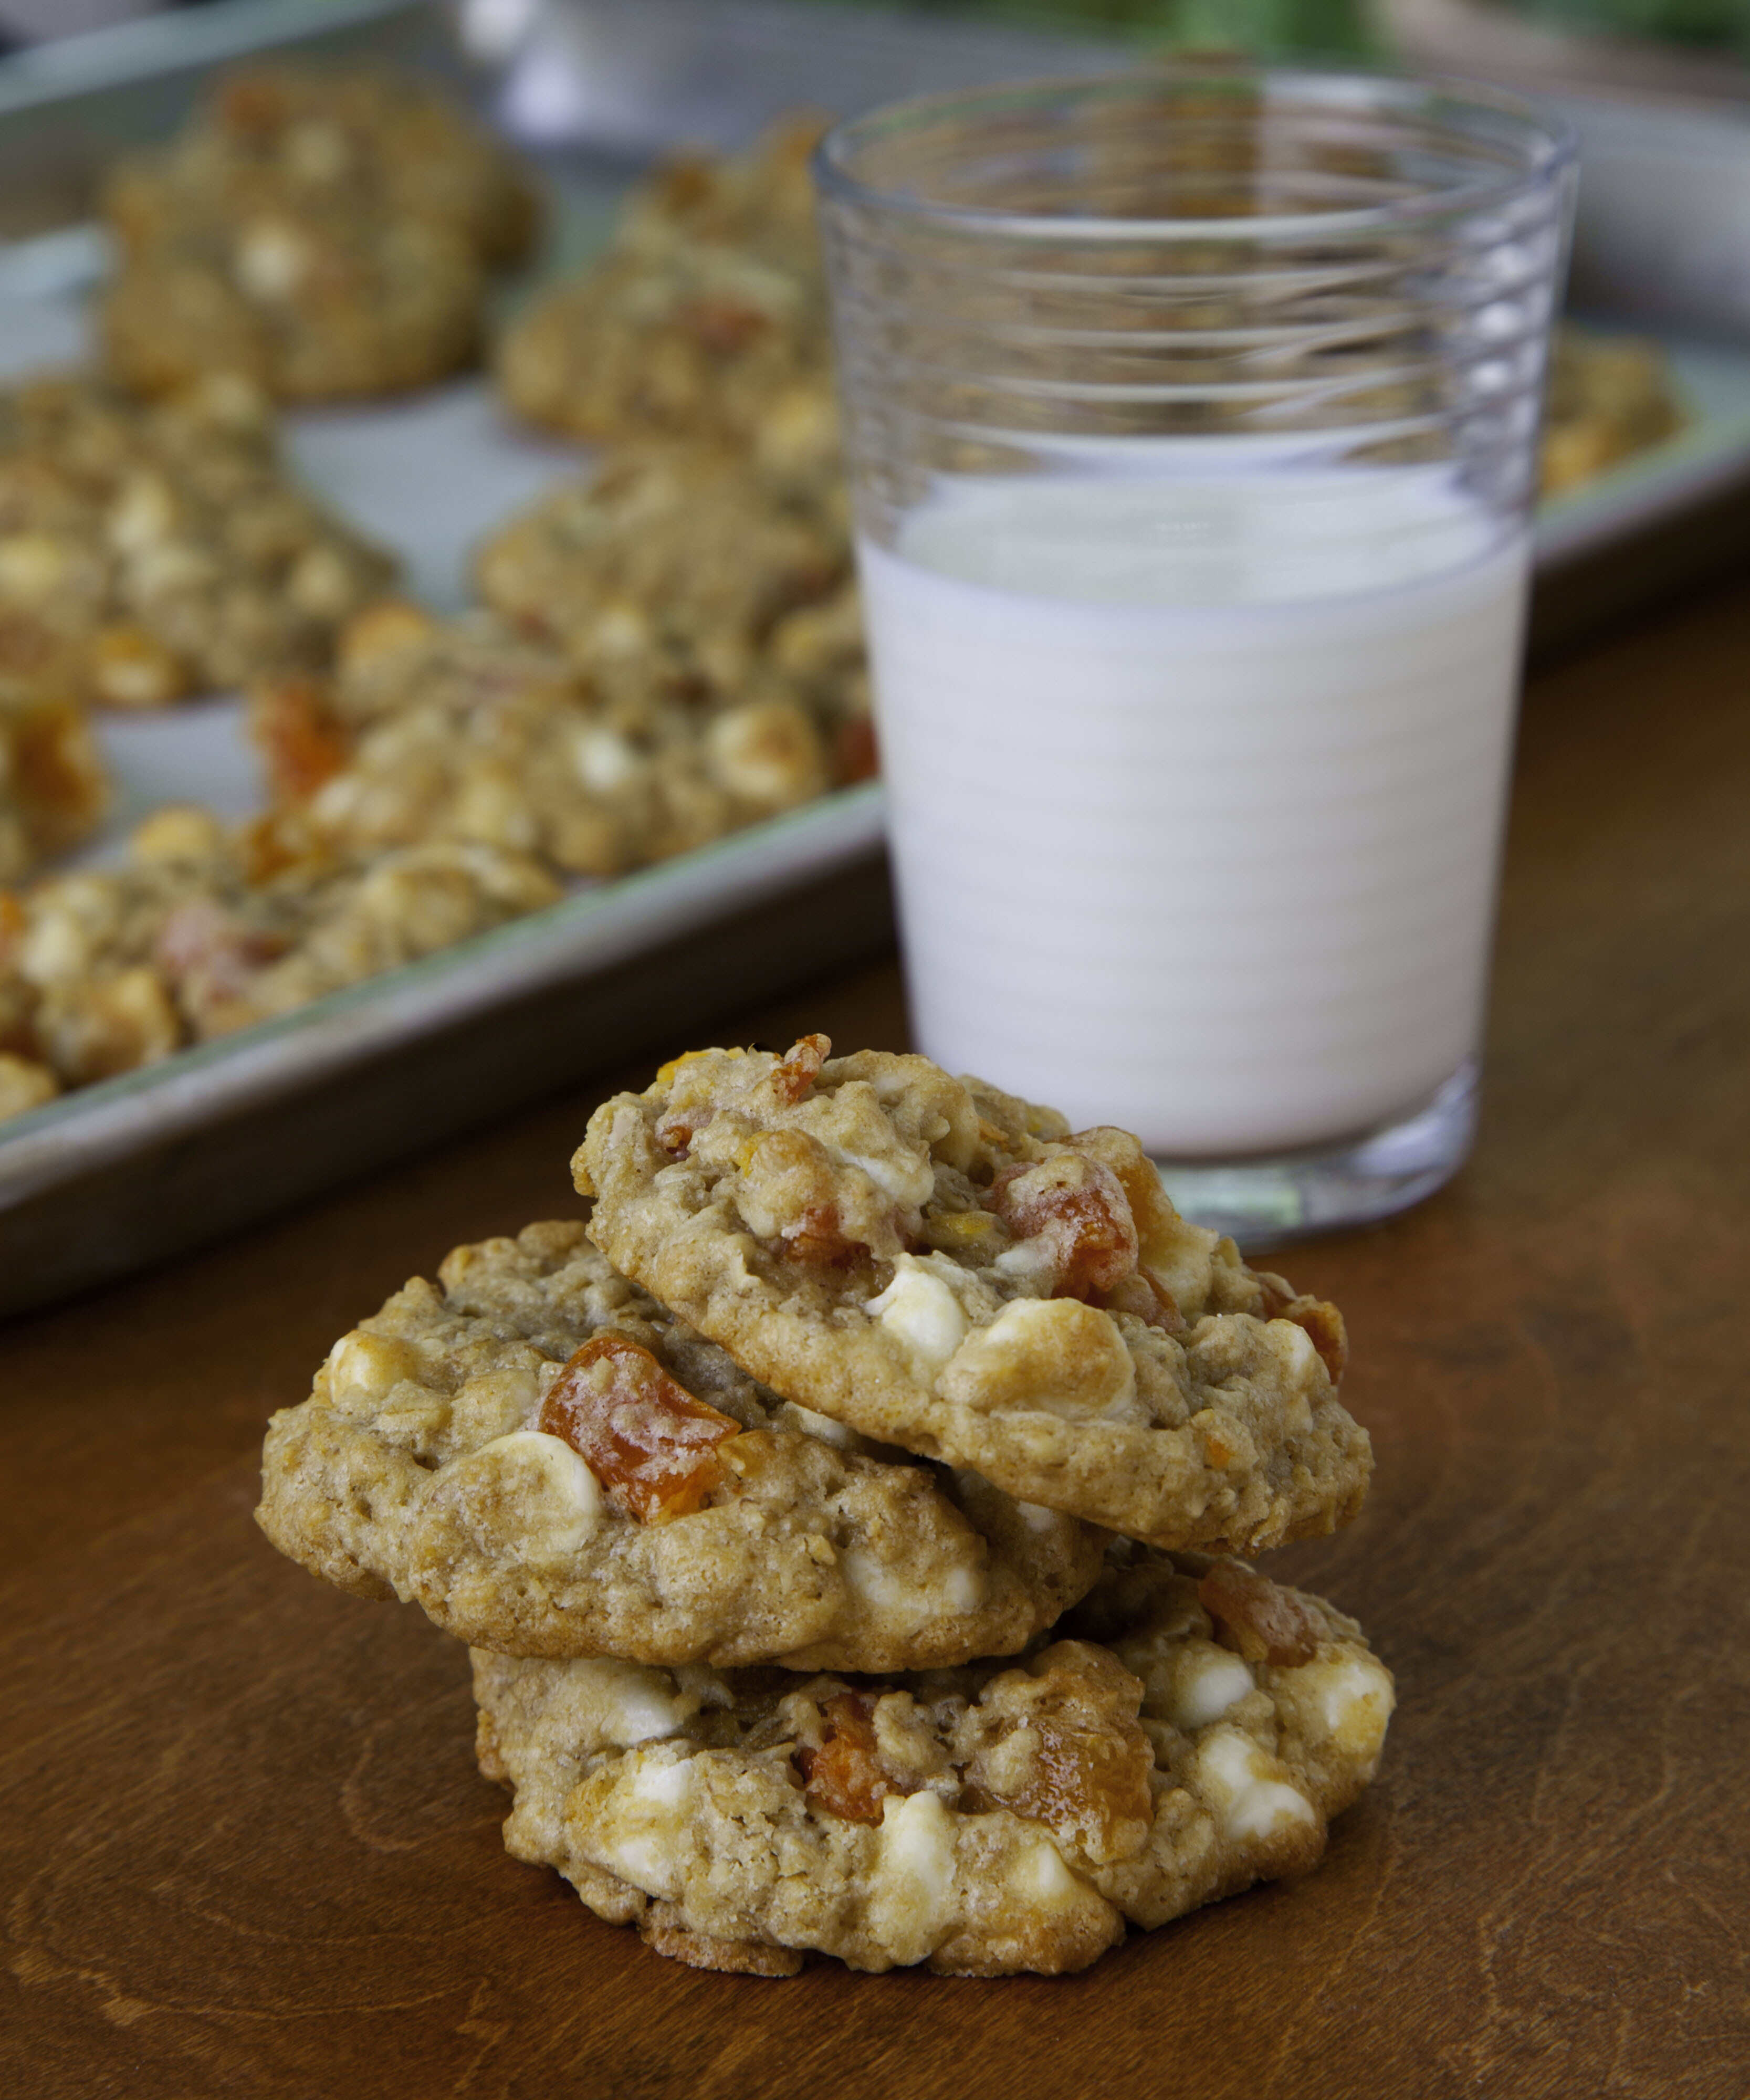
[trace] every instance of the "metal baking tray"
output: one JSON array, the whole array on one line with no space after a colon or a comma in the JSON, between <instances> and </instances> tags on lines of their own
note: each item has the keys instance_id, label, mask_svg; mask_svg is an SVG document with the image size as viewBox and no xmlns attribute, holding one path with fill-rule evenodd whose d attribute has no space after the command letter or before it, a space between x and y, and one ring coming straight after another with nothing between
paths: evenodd
<instances>
[{"instance_id":1,"label":"metal baking tray","mask_svg":"<svg viewBox=\"0 0 1750 2100\"><path fill-rule=\"evenodd\" d=\"M723 1010L879 947L891 937L877 788L843 793L661 867L600 886L421 963L0 1125L0 1314L19 1311L169 1255L508 1110L660 1038L669 1044ZM683 139L731 145L798 104L842 112L922 89L1121 63L1124 46L902 15L731 0L474 0L452 10L400 0L221 0L221 4L33 50L0 64L0 373L69 357L82 346L82 302L104 266L104 244L87 218L93 179L116 147L173 129L214 64L271 49L371 54L444 70L546 168L557 200L559 260L581 255L605 232L616 196L651 154ZM1696 572L1721 553L1721 510L1750 492L1750 355L1732 344L1750 316L1750 126L1578 106L1586 161L1575 279L1589 307L1667 337L1695 418L1685 433L1550 508L1539 527L1539 615L1546 633L1567 634ZM476 379L379 408L296 415L289 443L307 478L403 551L414 588L438 604L460 602L467 542L582 457L508 430ZM127 821L153 801L188 793L241 815L256 792L232 704L221 699L106 730Z\"/></svg>"}]
</instances>

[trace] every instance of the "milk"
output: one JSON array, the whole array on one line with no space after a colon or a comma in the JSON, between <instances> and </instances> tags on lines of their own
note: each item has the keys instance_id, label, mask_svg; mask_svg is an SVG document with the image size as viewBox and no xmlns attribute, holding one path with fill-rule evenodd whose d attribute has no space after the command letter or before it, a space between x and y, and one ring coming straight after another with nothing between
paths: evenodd
<instances>
[{"instance_id":1,"label":"milk","mask_svg":"<svg viewBox=\"0 0 1750 2100\"><path fill-rule=\"evenodd\" d=\"M1244 473L1021 475L961 483L909 514L892 551L865 540L860 551L915 1029L926 1054L1091 1123L1133 1128L1158 1157L1226 1158L1338 1140L1418 1107L1474 1052L1481 1029L1529 557L1526 537L1469 505L1432 468L1297 472L1255 467Z\"/></svg>"}]
</instances>

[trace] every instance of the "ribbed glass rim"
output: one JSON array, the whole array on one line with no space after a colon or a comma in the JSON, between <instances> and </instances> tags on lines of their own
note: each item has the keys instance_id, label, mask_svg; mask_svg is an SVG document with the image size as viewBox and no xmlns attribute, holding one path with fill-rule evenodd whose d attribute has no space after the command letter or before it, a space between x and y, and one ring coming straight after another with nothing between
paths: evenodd
<instances>
[{"instance_id":1,"label":"ribbed glass rim","mask_svg":"<svg viewBox=\"0 0 1750 2100\"><path fill-rule=\"evenodd\" d=\"M1474 82L1342 67L1210 64L1191 60L1094 75L1060 76L908 98L842 121L828 130L812 157L815 177L824 201L859 205L924 227L1026 241L1209 240L1217 233L1227 241L1359 235L1413 227L1430 219L1496 208L1552 184L1574 161L1576 136L1566 121L1529 98ZM851 171L852 158L873 144L967 117L1011 117L1054 104L1122 99L1176 86L1213 90L1260 85L1338 113L1376 112L1417 119L1462 135L1461 113L1478 143L1517 146L1523 159L1519 167L1479 166L1474 176L1368 205L1241 218L1107 216L954 205L869 183Z\"/></svg>"}]
</instances>

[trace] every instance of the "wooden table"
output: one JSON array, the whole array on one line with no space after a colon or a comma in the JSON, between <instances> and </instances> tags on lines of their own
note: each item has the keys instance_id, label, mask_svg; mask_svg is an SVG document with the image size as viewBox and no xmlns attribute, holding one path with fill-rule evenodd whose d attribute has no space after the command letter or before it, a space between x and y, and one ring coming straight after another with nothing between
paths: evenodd
<instances>
[{"instance_id":1,"label":"wooden table","mask_svg":"<svg viewBox=\"0 0 1750 2100\"><path fill-rule=\"evenodd\" d=\"M815 1967L791 1983L714 1977L667 1964L585 1913L559 1880L501 1851L502 1797L474 1773L465 1657L415 1613L348 1601L275 1557L250 1524L259 1430L347 1326L451 1245L568 1210L566 1159L590 1103L629 1073L191 1260L14 1326L0 1340L0 2092L10 2096L439 2096L1041 2095L1624 2096L1740 2100L1750 2086L1750 1402L1743 1362L1750 1246L1750 589L1668 615L1536 682L1518 767L1484 1135L1473 1166L1437 1200L1384 1229L1306 1246L1290 1270L1346 1307L1358 1351L1349 1396L1377 1441L1378 1480L1366 1515L1342 1537L1283 1558L1359 1616L1399 1676L1401 1704L1378 1786L1337 1828L1323 1870L1132 1941L1078 1979L971 1983ZM901 1041L899 988L888 967L723 1024L724 1040L823 1026L846 1045Z\"/></svg>"}]
</instances>

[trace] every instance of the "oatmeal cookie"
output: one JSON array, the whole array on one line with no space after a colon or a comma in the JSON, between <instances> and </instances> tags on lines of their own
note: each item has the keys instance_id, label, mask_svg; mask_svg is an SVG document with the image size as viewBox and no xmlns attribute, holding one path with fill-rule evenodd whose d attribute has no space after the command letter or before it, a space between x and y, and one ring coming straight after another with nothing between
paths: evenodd
<instances>
[{"instance_id":1,"label":"oatmeal cookie","mask_svg":"<svg viewBox=\"0 0 1750 2100\"><path fill-rule=\"evenodd\" d=\"M586 668L610 670L624 663L647 663L730 693L759 670L800 662L823 686L862 664L849 536L837 501L789 489L754 462L724 448L643 444L616 448L590 479L559 488L485 541L476 558L476 580L484 601L524 631L551 636ZM824 619L830 623L833 648L810 655Z\"/></svg>"},{"instance_id":2,"label":"oatmeal cookie","mask_svg":"<svg viewBox=\"0 0 1750 2100\"><path fill-rule=\"evenodd\" d=\"M142 827L127 865L48 878L21 892L0 892L0 1048L43 1069L59 1087L90 1083L161 1059L183 1048L287 1011L558 900L557 885L528 858L466 843L418 845L346 865L317 854L286 858L282 841L265 827L228 833L208 813L190 809L163 810Z\"/></svg>"},{"instance_id":3,"label":"oatmeal cookie","mask_svg":"<svg viewBox=\"0 0 1750 2100\"><path fill-rule=\"evenodd\" d=\"M195 690L231 688L254 677L327 661L338 623L382 593L396 565L289 480L281 465L269 406L259 390L235 377L205 382L146 407L90 378L57 375L0 391L0 657L33 651L46 667L44 677L90 699L131 708L159 705Z\"/></svg>"},{"instance_id":4,"label":"oatmeal cookie","mask_svg":"<svg viewBox=\"0 0 1750 2100\"><path fill-rule=\"evenodd\" d=\"M799 276L820 273L822 265L811 161L829 121L815 112L797 111L776 121L747 149L727 155L684 149L665 158L628 197L616 236L617 246L642 252L661 252L681 245L705 245L760 255Z\"/></svg>"},{"instance_id":5,"label":"oatmeal cookie","mask_svg":"<svg viewBox=\"0 0 1750 2100\"><path fill-rule=\"evenodd\" d=\"M533 854L562 873L604 877L678 854L812 799L829 785L829 749L812 711L772 679L734 702L714 704L637 663L587 674L549 644L524 640L491 618L440 621L409 606L384 604L345 630L333 679L289 678L259 690L251 703L251 729L267 756L270 781L281 801L301 804L313 832L336 852L358 854L422 840L467 839Z\"/></svg>"},{"instance_id":6,"label":"oatmeal cookie","mask_svg":"<svg viewBox=\"0 0 1750 2100\"><path fill-rule=\"evenodd\" d=\"M464 243L444 226L410 217L364 217L345 209L273 205L243 214L219 211L190 219L125 259L100 307L101 341L108 369L124 386L147 396L165 393L212 373L242 374L281 401L309 402L369 396L427 386L472 363L480 344L484 286L478 263Z\"/></svg>"},{"instance_id":7,"label":"oatmeal cookie","mask_svg":"<svg viewBox=\"0 0 1750 2100\"><path fill-rule=\"evenodd\" d=\"M1234 1561L1144 1555L1014 1665L992 1662L873 1682L758 1670L652 1670L623 1661L552 1662L475 1652L479 1767L515 1792L505 1842L515 1857L558 1868L600 1917L636 1926L656 1950L702 1968L790 1974L815 1950L872 1971L916 1963L966 1976L1080 1970L1124 1937L1128 1923L1147 1929L1258 1882L1304 1873L1321 1857L1328 1821L1354 1802L1377 1770L1394 1701L1392 1680L1350 1621L1318 1599L1275 1584Z\"/></svg>"},{"instance_id":8,"label":"oatmeal cookie","mask_svg":"<svg viewBox=\"0 0 1750 2100\"><path fill-rule=\"evenodd\" d=\"M496 348L496 377L510 408L524 420L571 437L600 441L643 433L727 439L784 449L793 430L805 423L823 460L836 452L826 319L818 287L758 258L725 249L677 247L652 254L618 249L541 293L506 328Z\"/></svg>"},{"instance_id":9,"label":"oatmeal cookie","mask_svg":"<svg viewBox=\"0 0 1750 2100\"><path fill-rule=\"evenodd\" d=\"M594 1233L613 1261L776 1390L867 1435L981 1473L1008 1492L1163 1546L1253 1550L1331 1529L1359 1511L1372 1467L1368 1440L1336 1397L1346 1348L1339 1312L1242 1264L1233 1243L1178 1216L1136 1138L1111 1128L1070 1134L1063 1118L913 1057L870 1052L833 1059L826 1037L808 1035L782 1057L767 1051L700 1051L665 1067L645 1093L616 1096L595 1112L573 1164L578 1188L596 1198Z\"/></svg>"},{"instance_id":10,"label":"oatmeal cookie","mask_svg":"<svg viewBox=\"0 0 1750 2100\"><path fill-rule=\"evenodd\" d=\"M1659 346L1645 339L1598 336L1567 323L1557 330L1547 387L1540 459L1541 492L1545 497L1566 492L1633 454L1663 441L1680 429L1686 420Z\"/></svg>"},{"instance_id":11,"label":"oatmeal cookie","mask_svg":"<svg viewBox=\"0 0 1750 2100\"><path fill-rule=\"evenodd\" d=\"M437 1625L482 1647L555 1658L611 1654L648 1662L755 1662L863 1670L919 1666L1018 1648L1085 1592L1100 1569L1101 1533L1050 1512L1022 1508L983 1482L910 1462L781 1401L612 1268L577 1223L551 1222L450 1253L434 1283L417 1278L334 1348L305 1402L275 1416L267 1438L259 1523L281 1551L354 1595L418 1600Z\"/></svg>"},{"instance_id":12,"label":"oatmeal cookie","mask_svg":"<svg viewBox=\"0 0 1750 2100\"><path fill-rule=\"evenodd\" d=\"M806 428L812 465L829 470L835 451L826 293L807 161L820 125L800 119L778 126L747 154L725 159L686 155L668 163L630 200L614 244L603 258L535 299L502 334L496 355L498 383L514 412L536 424L583 439L607 439L639 433L709 436L792 452Z\"/></svg>"},{"instance_id":13,"label":"oatmeal cookie","mask_svg":"<svg viewBox=\"0 0 1750 2100\"><path fill-rule=\"evenodd\" d=\"M125 158L108 183L104 207L122 254L117 276L103 307L104 342L113 371L130 388L154 394L212 372L243 373L280 399L307 401L378 394L426 384L471 361L480 345L487 270L524 253L536 224L533 192L506 152L438 91L412 78L284 67L266 68L223 82L185 134L169 147Z\"/></svg>"},{"instance_id":14,"label":"oatmeal cookie","mask_svg":"<svg viewBox=\"0 0 1750 2100\"><path fill-rule=\"evenodd\" d=\"M513 264L527 254L539 223L538 201L529 177L512 155L435 84L407 73L279 64L259 65L221 77L175 143L122 157L106 179L103 212L125 248L141 250L170 236L192 218L275 207L351 210L361 216L404 217L443 227L487 265Z\"/></svg>"}]
</instances>

